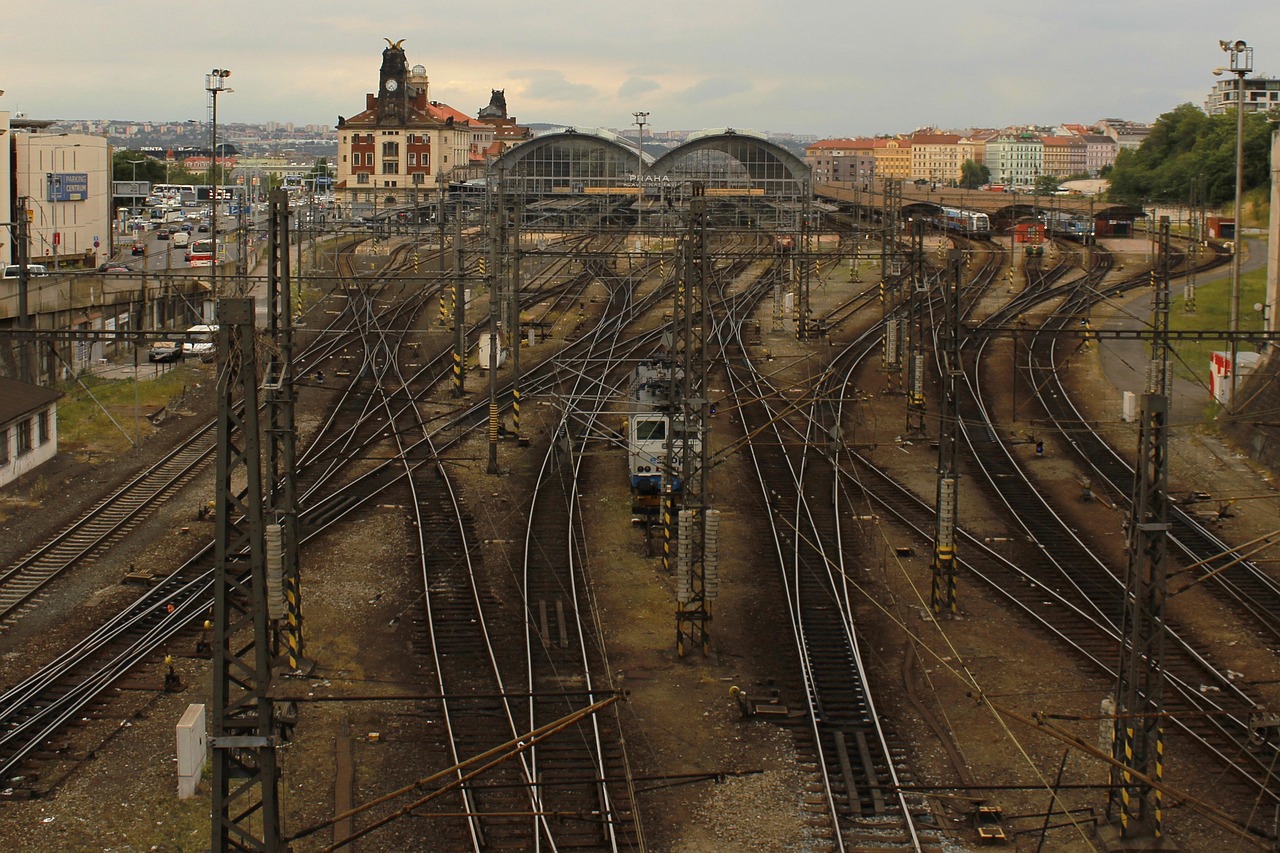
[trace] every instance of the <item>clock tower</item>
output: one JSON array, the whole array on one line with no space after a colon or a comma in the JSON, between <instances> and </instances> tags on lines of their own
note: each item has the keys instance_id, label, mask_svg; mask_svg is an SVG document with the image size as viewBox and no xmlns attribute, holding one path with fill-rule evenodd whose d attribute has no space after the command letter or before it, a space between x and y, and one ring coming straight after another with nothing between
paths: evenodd
<instances>
[{"instance_id":1,"label":"clock tower","mask_svg":"<svg viewBox=\"0 0 1280 853\"><path fill-rule=\"evenodd\" d=\"M408 70L407 60L402 46L404 39L393 42L386 38L388 47L383 50L379 81L377 108L377 120L379 124L403 125L407 120L408 88L407 84Z\"/></svg>"}]
</instances>

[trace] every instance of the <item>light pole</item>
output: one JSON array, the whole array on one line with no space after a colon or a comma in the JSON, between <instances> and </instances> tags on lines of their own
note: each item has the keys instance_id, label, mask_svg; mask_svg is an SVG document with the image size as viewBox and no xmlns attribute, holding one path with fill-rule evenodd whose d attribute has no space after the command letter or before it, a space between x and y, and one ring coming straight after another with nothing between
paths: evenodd
<instances>
[{"instance_id":1,"label":"light pole","mask_svg":"<svg viewBox=\"0 0 1280 853\"><path fill-rule=\"evenodd\" d=\"M131 182L135 185L133 188L136 193L136 166L147 161L146 157L136 160L129 160L123 161L132 166ZM132 202L136 203L139 196L131 196ZM132 215L132 210L130 210L130 214Z\"/></svg>"},{"instance_id":2,"label":"light pole","mask_svg":"<svg viewBox=\"0 0 1280 853\"><path fill-rule=\"evenodd\" d=\"M1240 294L1240 257L1243 231L1242 218L1243 152L1245 76L1252 71L1253 50L1242 40L1220 40L1220 48L1230 56L1229 67L1213 69L1216 76L1226 71L1237 75L1236 99L1237 117L1236 150L1236 166L1234 200L1234 235L1231 268L1231 284L1229 329L1231 333L1230 350L1231 365L1229 410L1235 412L1238 369L1238 345Z\"/></svg>"},{"instance_id":3,"label":"light pole","mask_svg":"<svg viewBox=\"0 0 1280 853\"><path fill-rule=\"evenodd\" d=\"M55 271L60 269L60 251L62 244L62 237L58 230L58 208L59 202L64 192L64 185L62 173L57 170L57 160L58 152L73 148L80 147L79 143L65 146L51 146L50 166L51 170L47 175L46 197L51 203L52 224L53 228L52 237L54 267ZM62 166L65 170L65 158Z\"/></svg>"},{"instance_id":4,"label":"light pole","mask_svg":"<svg viewBox=\"0 0 1280 853\"><path fill-rule=\"evenodd\" d=\"M217 182L217 100L219 93L235 91L224 86L224 80L232 74L229 70L214 68L206 77L206 90L212 98L211 125L211 158L209 179L211 196L211 212L210 235L212 251L211 274L212 278L211 285L214 298L219 298L218 281L218 220L219 212L218 208L219 194Z\"/></svg>"},{"instance_id":5,"label":"light pole","mask_svg":"<svg viewBox=\"0 0 1280 853\"><path fill-rule=\"evenodd\" d=\"M641 222L641 207L644 196L643 130L649 115L647 111L633 112L634 122L639 127L638 148L638 180L637 205L637 242L639 242L639 234Z\"/></svg>"}]
</instances>

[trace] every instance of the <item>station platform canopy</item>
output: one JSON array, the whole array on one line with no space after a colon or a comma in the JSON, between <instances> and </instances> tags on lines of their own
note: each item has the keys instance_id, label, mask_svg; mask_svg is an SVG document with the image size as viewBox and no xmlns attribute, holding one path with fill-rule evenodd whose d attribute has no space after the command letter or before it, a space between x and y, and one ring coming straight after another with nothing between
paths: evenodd
<instances>
[{"instance_id":1,"label":"station platform canopy","mask_svg":"<svg viewBox=\"0 0 1280 853\"><path fill-rule=\"evenodd\" d=\"M572 207L579 222L595 218L601 223L654 213L650 221L657 224L664 214L684 206L695 193L708 197L714 207L737 210L732 221L743 221L742 210L752 225L794 221L798 211L811 201L810 168L799 158L756 133L726 128L702 131L655 160L639 153L634 143L604 130L566 128L543 134L506 152L489 166L487 177L489 187L501 186L503 194L521 194L527 207L548 210L547 197L577 197L585 201ZM557 209L569 209L571 205L557 204ZM584 216L586 207L595 211Z\"/></svg>"}]
</instances>

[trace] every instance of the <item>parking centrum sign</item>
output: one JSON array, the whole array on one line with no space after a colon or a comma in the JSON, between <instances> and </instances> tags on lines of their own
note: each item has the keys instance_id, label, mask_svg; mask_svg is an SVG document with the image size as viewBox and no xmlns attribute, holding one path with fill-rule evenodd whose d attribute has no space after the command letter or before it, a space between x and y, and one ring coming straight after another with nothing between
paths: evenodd
<instances>
[{"instance_id":1,"label":"parking centrum sign","mask_svg":"<svg viewBox=\"0 0 1280 853\"><path fill-rule=\"evenodd\" d=\"M47 201L56 202L83 201L88 198L88 173L47 173Z\"/></svg>"}]
</instances>

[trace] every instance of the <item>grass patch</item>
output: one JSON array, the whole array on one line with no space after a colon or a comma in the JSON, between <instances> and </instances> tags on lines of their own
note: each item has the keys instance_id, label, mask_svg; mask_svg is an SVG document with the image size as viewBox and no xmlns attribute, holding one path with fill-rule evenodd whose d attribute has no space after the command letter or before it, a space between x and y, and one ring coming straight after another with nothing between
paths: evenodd
<instances>
[{"instance_id":1,"label":"grass patch","mask_svg":"<svg viewBox=\"0 0 1280 853\"><path fill-rule=\"evenodd\" d=\"M156 430L147 417L198 384L209 380L198 367L186 365L177 366L157 376L153 375L153 366L139 367L139 380L136 384L132 379L109 379L88 375L79 380L61 384L58 389L67 395L59 401L57 414L59 445L65 450L99 453L117 453L131 449L136 429L142 442Z\"/></svg>"},{"instance_id":2,"label":"grass patch","mask_svg":"<svg viewBox=\"0 0 1280 853\"><path fill-rule=\"evenodd\" d=\"M1170 330L1225 330L1230 328L1231 298L1230 273L1196 287L1196 310L1194 314L1184 311L1183 284L1180 280L1172 283L1170 322ZM1177 377L1199 381L1208 387L1210 372L1210 354L1215 351L1230 351L1230 342L1220 340L1174 342L1173 347L1173 368ZM1240 328L1248 332L1263 329L1262 313L1253 309L1254 303L1265 303L1266 267L1241 274L1239 309ZM1266 253L1266 240L1251 242L1251 249ZM1254 352L1257 348L1251 344L1240 344L1240 352Z\"/></svg>"}]
</instances>

